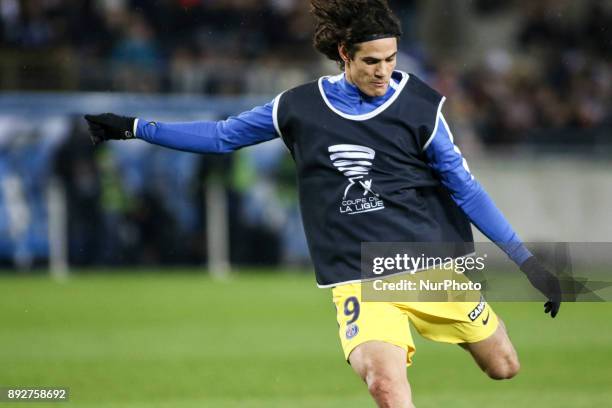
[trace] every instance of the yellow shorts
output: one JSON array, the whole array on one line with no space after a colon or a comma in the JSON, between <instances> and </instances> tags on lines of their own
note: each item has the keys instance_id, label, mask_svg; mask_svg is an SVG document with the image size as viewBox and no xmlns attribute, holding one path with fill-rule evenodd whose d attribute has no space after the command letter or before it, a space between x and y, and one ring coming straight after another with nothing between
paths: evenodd
<instances>
[{"instance_id":1,"label":"yellow shorts","mask_svg":"<svg viewBox=\"0 0 612 408\"><path fill-rule=\"evenodd\" d=\"M362 301L362 292L361 283L339 285L333 288L333 301L337 310L337 321L339 325L339 335L346 360L354 348L363 343L370 341L383 341L399 346L407 351L407 365L411 365L416 348L410 332L410 323L424 337L434 341L456 344L477 342L486 339L494 333L498 326L498 317L492 309L484 300L468 302L399 302L394 301L382 302Z\"/></svg>"}]
</instances>

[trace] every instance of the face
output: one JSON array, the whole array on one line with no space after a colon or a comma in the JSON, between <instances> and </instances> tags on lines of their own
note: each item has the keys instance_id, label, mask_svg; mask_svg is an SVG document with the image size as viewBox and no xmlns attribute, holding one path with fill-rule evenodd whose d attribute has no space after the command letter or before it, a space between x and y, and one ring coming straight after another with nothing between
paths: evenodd
<instances>
[{"instance_id":1,"label":"face","mask_svg":"<svg viewBox=\"0 0 612 408\"><path fill-rule=\"evenodd\" d=\"M345 62L345 72L347 80L358 87L365 94L372 97L383 96L387 92L392 74L396 66L397 46L397 38L385 38L358 44L358 50L351 59L344 46L340 46L340 54Z\"/></svg>"}]
</instances>

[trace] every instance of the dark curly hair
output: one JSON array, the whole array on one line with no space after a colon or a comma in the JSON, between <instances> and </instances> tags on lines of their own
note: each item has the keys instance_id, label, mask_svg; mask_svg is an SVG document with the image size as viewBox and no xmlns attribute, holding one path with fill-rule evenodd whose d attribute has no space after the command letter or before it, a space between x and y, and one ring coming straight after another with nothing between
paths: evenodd
<instances>
[{"instance_id":1,"label":"dark curly hair","mask_svg":"<svg viewBox=\"0 0 612 408\"><path fill-rule=\"evenodd\" d=\"M338 51L338 44L344 44L351 59L359 49L357 44L374 39L394 36L398 38L402 35L401 24L388 5L387 0L311 0L311 12L315 18L316 24L314 39L314 47L330 59L338 62L340 68L344 70L344 63Z\"/></svg>"}]
</instances>

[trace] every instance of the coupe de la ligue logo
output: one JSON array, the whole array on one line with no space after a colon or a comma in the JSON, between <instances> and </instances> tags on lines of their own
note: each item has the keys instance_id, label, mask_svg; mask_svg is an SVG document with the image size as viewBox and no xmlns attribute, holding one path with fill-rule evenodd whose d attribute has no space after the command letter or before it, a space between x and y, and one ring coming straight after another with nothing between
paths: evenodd
<instances>
[{"instance_id":1,"label":"coupe de la ligue logo","mask_svg":"<svg viewBox=\"0 0 612 408\"><path fill-rule=\"evenodd\" d=\"M328 147L331 160L336 169L342 173L348 178L349 184L346 186L339 211L343 214L347 214L351 215L385 209L384 202L379 198L379 194L374 191L373 186L373 180L368 177L373 164L376 153L373 149L364 146L356 145L341 144ZM354 186L361 187L355 190Z\"/></svg>"}]
</instances>

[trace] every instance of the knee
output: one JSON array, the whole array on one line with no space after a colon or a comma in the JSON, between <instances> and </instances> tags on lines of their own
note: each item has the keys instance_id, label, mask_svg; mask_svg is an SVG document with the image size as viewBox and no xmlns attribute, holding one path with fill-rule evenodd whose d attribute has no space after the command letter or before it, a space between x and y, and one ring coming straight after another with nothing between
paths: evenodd
<instances>
[{"instance_id":1,"label":"knee","mask_svg":"<svg viewBox=\"0 0 612 408\"><path fill-rule=\"evenodd\" d=\"M379 407L413 407L412 401L406 401L406 397L410 398L410 392L404 388L406 388L400 379L395 379L390 376L382 374L369 374L366 379L368 390L377 403Z\"/></svg>"},{"instance_id":2,"label":"knee","mask_svg":"<svg viewBox=\"0 0 612 408\"><path fill-rule=\"evenodd\" d=\"M486 370L487 375L492 379L497 380L505 380L510 379L516 376L520 369L520 364L517 357L513 356L509 356L499 360L493 365Z\"/></svg>"},{"instance_id":3,"label":"knee","mask_svg":"<svg viewBox=\"0 0 612 408\"><path fill-rule=\"evenodd\" d=\"M366 381L368 388L368 390L377 401L382 402L390 402L393 394L394 388L394 381L390 378L385 376L379 375L369 375Z\"/></svg>"},{"instance_id":4,"label":"knee","mask_svg":"<svg viewBox=\"0 0 612 408\"><path fill-rule=\"evenodd\" d=\"M406 374L406 351L399 347L381 342L369 342L358 346L349 357L350 364L367 386L369 392L379 407L408 408L413 408L410 386Z\"/></svg>"}]
</instances>

